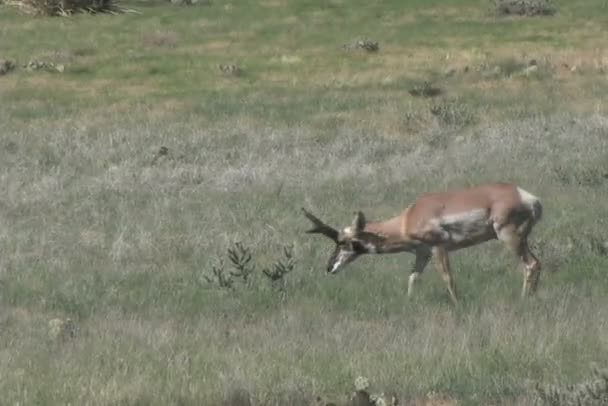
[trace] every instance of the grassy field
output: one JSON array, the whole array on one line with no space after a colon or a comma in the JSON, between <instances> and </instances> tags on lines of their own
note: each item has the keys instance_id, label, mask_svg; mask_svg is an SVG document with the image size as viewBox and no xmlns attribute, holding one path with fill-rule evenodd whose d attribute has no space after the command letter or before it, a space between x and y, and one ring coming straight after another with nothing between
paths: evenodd
<instances>
[{"instance_id":1,"label":"grassy field","mask_svg":"<svg viewBox=\"0 0 608 406\"><path fill-rule=\"evenodd\" d=\"M0 58L13 58L19 67L0 78L0 404L15 405L237 405L235 392L248 392L254 405L313 405L316 398L340 403L352 393L356 376L368 377L374 392L397 393L403 405L532 405L531 382L564 385L588 379L592 363L608 367L608 48L608 6L605 0L556 1L557 14L545 17L499 17L488 0L329 0L275 0L231 2L218 0L191 7L148 1L122 3L137 13L56 18L31 17L0 4ZM536 298L520 301L521 271L517 260L496 241L451 255L462 305L452 306L439 275L429 266L413 301L404 297L414 257L407 254L361 258L338 276L324 274L331 245L322 238L303 233L310 226L299 207L306 207L334 226L348 225L356 209L375 220L397 214L418 194L497 180L516 182L542 200L545 215L532 234L533 246L545 266ZM231 267L226 251L239 241L251 249L256 266L250 281L225 289L207 281L216 266ZM284 245L293 245L295 265L282 284L271 284L261 271L280 259ZM59 341L49 337L49 319L70 317L80 329L74 338ZM366 38L379 42L379 52L345 51L342 45ZM29 71L21 67L33 59L64 65L65 71ZM437 97L415 97L409 92L426 82L442 91ZM223 75L217 64L238 64L243 76Z\"/></svg>"}]
</instances>

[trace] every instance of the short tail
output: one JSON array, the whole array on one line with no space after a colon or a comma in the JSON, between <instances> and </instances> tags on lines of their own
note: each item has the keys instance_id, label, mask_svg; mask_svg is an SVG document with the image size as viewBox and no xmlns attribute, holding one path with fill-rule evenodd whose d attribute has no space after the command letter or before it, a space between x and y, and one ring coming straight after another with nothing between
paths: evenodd
<instances>
[{"instance_id":1,"label":"short tail","mask_svg":"<svg viewBox=\"0 0 608 406\"><path fill-rule=\"evenodd\" d=\"M542 205L537 197L526 191L518 187L518 191L523 204L528 207L531 212L532 218L534 224L538 222L542 219L543 210Z\"/></svg>"},{"instance_id":2,"label":"short tail","mask_svg":"<svg viewBox=\"0 0 608 406\"><path fill-rule=\"evenodd\" d=\"M534 220L535 223L538 223L542 218L543 213L543 209L542 205L538 199L532 203L532 213Z\"/></svg>"}]
</instances>

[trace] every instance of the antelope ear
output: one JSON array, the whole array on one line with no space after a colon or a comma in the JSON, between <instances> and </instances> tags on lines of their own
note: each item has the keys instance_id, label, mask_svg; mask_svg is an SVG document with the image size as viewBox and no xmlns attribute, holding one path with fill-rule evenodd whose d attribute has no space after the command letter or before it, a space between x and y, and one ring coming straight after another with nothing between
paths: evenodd
<instances>
[{"instance_id":1,"label":"antelope ear","mask_svg":"<svg viewBox=\"0 0 608 406\"><path fill-rule=\"evenodd\" d=\"M358 233L363 231L364 229L366 224L366 220L364 214L360 211L355 213L355 216L352 223L352 228L355 233Z\"/></svg>"}]
</instances>

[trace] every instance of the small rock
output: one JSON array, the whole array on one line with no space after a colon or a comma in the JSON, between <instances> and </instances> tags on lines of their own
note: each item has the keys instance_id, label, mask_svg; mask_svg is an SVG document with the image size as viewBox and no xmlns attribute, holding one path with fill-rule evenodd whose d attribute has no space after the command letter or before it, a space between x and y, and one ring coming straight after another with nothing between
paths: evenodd
<instances>
[{"instance_id":1,"label":"small rock","mask_svg":"<svg viewBox=\"0 0 608 406\"><path fill-rule=\"evenodd\" d=\"M357 42L357 47L365 50L369 52L377 52L379 49L379 45L377 41L362 40Z\"/></svg>"},{"instance_id":2,"label":"small rock","mask_svg":"<svg viewBox=\"0 0 608 406\"><path fill-rule=\"evenodd\" d=\"M159 159L160 159L167 156L169 153L169 149L165 146L161 146L154 156L152 160L151 164L156 164Z\"/></svg>"},{"instance_id":3,"label":"small rock","mask_svg":"<svg viewBox=\"0 0 608 406\"><path fill-rule=\"evenodd\" d=\"M42 65L41 64L39 61L33 60L29 60L24 66L23 64L23 68L29 71L34 71L40 69Z\"/></svg>"},{"instance_id":4,"label":"small rock","mask_svg":"<svg viewBox=\"0 0 608 406\"><path fill-rule=\"evenodd\" d=\"M455 68L448 68L444 73L445 77L450 77L454 75L457 71Z\"/></svg>"},{"instance_id":5,"label":"small rock","mask_svg":"<svg viewBox=\"0 0 608 406\"><path fill-rule=\"evenodd\" d=\"M49 332L49 337L53 340L66 340L70 338L74 338L76 336L78 329L74 322L69 318L64 320L60 318L56 318L50 320L48 324Z\"/></svg>"},{"instance_id":6,"label":"small rock","mask_svg":"<svg viewBox=\"0 0 608 406\"><path fill-rule=\"evenodd\" d=\"M65 68L64 64L56 64L52 62L43 61L37 60L31 60L22 67L29 71L36 71L41 70L52 71L56 71L61 73L64 72Z\"/></svg>"},{"instance_id":7,"label":"small rock","mask_svg":"<svg viewBox=\"0 0 608 406\"><path fill-rule=\"evenodd\" d=\"M523 73L527 76L528 76L533 73L537 71L538 70L538 66L536 65L531 65L527 67L523 70Z\"/></svg>"},{"instance_id":8,"label":"small rock","mask_svg":"<svg viewBox=\"0 0 608 406\"><path fill-rule=\"evenodd\" d=\"M282 63L289 64L293 64L298 63L302 60L301 59L299 56L283 55L282 55L280 59Z\"/></svg>"},{"instance_id":9,"label":"small rock","mask_svg":"<svg viewBox=\"0 0 608 406\"><path fill-rule=\"evenodd\" d=\"M243 73L242 72L241 68L234 64L224 65L219 63L218 67L221 72L226 75L233 76L239 76Z\"/></svg>"},{"instance_id":10,"label":"small rock","mask_svg":"<svg viewBox=\"0 0 608 406\"><path fill-rule=\"evenodd\" d=\"M358 376L355 380L355 387L356 391L364 391L368 389L370 384L368 378L367 378L363 376Z\"/></svg>"},{"instance_id":11,"label":"small rock","mask_svg":"<svg viewBox=\"0 0 608 406\"><path fill-rule=\"evenodd\" d=\"M377 52L379 49L379 44L377 41L365 40L358 40L353 43L349 44L345 44L341 47L346 51L351 51L357 49L361 49L365 50L369 52Z\"/></svg>"}]
</instances>

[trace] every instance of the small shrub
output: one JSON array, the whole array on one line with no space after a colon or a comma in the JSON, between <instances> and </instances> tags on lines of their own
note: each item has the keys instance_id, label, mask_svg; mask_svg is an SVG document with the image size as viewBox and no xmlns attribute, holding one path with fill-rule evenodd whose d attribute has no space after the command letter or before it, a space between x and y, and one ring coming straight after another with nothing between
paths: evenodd
<instances>
[{"instance_id":1,"label":"small shrub","mask_svg":"<svg viewBox=\"0 0 608 406\"><path fill-rule=\"evenodd\" d=\"M241 242L236 242L233 247L228 249L228 256L230 261L235 269L235 271L230 272L231 276L241 279L244 284L249 286L251 281L251 277L255 269L255 263L251 262L253 258L251 249L245 246Z\"/></svg>"},{"instance_id":2,"label":"small shrub","mask_svg":"<svg viewBox=\"0 0 608 406\"><path fill-rule=\"evenodd\" d=\"M513 15L526 16L553 15L555 11L551 4L551 0L492 0L495 10L498 15Z\"/></svg>"},{"instance_id":3,"label":"small shrub","mask_svg":"<svg viewBox=\"0 0 608 406\"><path fill-rule=\"evenodd\" d=\"M293 255L293 246L285 246L283 249L283 257L274 263L271 267L265 268L262 271L265 276L270 280L272 286L280 291L282 297L285 297L285 281L284 276L294 270L295 262Z\"/></svg>"},{"instance_id":4,"label":"small shrub","mask_svg":"<svg viewBox=\"0 0 608 406\"><path fill-rule=\"evenodd\" d=\"M241 281L241 285L250 288L254 286L258 272L256 272L257 267L253 257L252 249L237 241L232 247L228 248L227 252L229 261L233 269L228 271L225 268L224 261L220 258L216 263L211 265L211 274L203 274L203 278L211 285L214 285L220 288L231 290L236 287L234 283L237 279ZM271 266L263 267L261 274L269 280L272 287L276 289L281 293L281 297L285 297L285 276L294 270L295 266L295 260L292 246L283 246L283 257L274 262Z\"/></svg>"},{"instance_id":5,"label":"small shrub","mask_svg":"<svg viewBox=\"0 0 608 406\"><path fill-rule=\"evenodd\" d=\"M274 263L272 267L263 269L263 274L267 277L273 282L281 280L288 273L292 271L295 265L293 254L293 246L287 246L283 248L283 254L284 258L279 260Z\"/></svg>"},{"instance_id":6,"label":"small shrub","mask_svg":"<svg viewBox=\"0 0 608 406\"><path fill-rule=\"evenodd\" d=\"M10 72L14 69L16 65L15 62L9 59L0 59L0 76L1 76Z\"/></svg>"},{"instance_id":7,"label":"small shrub","mask_svg":"<svg viewBox=\"0 0 608 406\"><path fill-rule=\"evenodd\" d=\"M211 266L212 270L212 275L203 275L206 281L210 284L216 285L221 288L228 289L232 289L233 285L233 280L230 274L226 273L224 269L224 262L220 259L217 264L214 264Z\"/></svg>"}]
</instances>

